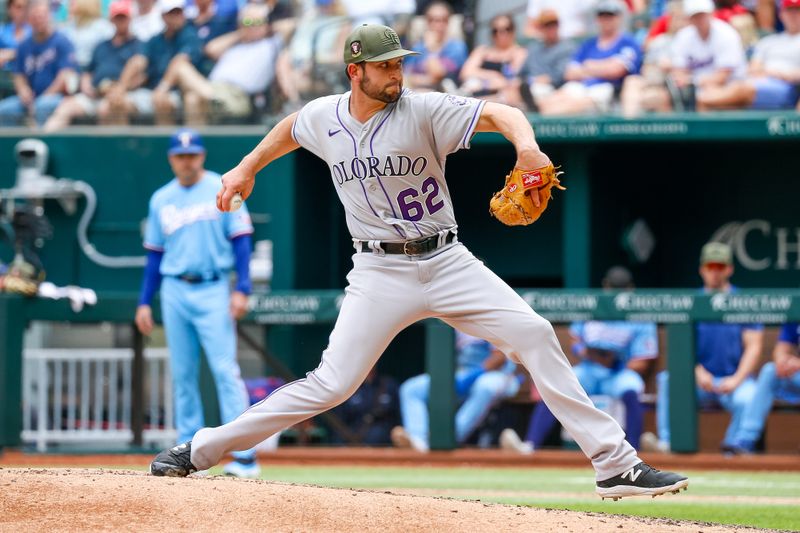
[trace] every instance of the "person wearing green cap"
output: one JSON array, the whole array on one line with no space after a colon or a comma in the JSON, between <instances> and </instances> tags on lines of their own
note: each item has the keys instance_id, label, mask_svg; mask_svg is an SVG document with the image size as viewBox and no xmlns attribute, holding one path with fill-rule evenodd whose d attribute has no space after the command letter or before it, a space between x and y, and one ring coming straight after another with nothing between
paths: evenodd
<instances>
[{"instance_id":1,"label":"person wearing green cap","mask_svg":"<svg viewBox=\"0 0 800 533\"><path fill-rule=\"evenodd\" d=\"M385 25L359 25L346 39L343 55L351 91L316 99L278 123L252 152L224 176L216 207L229 212L235 193L247 198L253 190L256 173L284 154L303 146L325 161L344 209L356 252L337 321L319 366L305 377L279 389L233 421L219 427L199 429L191 441L159 453L150 466L153 475L184 476L217 464L225 454L252 446L280 430L341 404L357 389L389 343L404 328L424 318L439 318L460 331L484 339L530 371L544 400L594 464L598 495L615 499L636 495L658 495L688 487L688 479L677 474L659 471L642 462L613 418L596 409L578 382L549 322L534 312L527 303L458 241L455 217L444 172L447 155L468 146L475 131L499 132L515 146L517 168L534 171L550 164L550 159L540 150L530 124L522 111L505 105L436 92L416 94L403 88L403 58L415 52L403 49L395 31ZM532 201L540 203L538 188L532 188Z\"/></svg>"},{"instance_id":2,"label":"person wearing green cap","mask_svg":"<svg viewBox=\"0 0 800 533\"><path fill-rule=\"evenodd\" d=\"M736 440L745 407L754 400L756 385L753 377L761 357L763 349L763 324L741 324L704 322L696 324L695 337L695 355L696 359L695 376L698 399L701 405L719 404L732 415L721 446L722 452L732 452L736 447ZM699 270L705 293L733 292L737 289L729 282L734 270L732 249L727 243L709 242L701 249ZM669 452L670 433L669 414L668 373L664 371L657 375L658 395L656 409L658 436L648 433L641 435L642 450Z\"/></svg>"}]
</instances>

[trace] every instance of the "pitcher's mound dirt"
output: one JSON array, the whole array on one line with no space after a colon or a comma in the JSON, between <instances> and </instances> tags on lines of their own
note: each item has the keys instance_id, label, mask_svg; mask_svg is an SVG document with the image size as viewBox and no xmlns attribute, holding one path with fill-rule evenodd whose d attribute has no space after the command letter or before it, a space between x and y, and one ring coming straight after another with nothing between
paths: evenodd
<instances>
[{"instance_id":1,"label":"pitcher's mound dirt","mask_svg":"<svg viewBox=\"0 0 800 533\"><path fill-rule=\"evenodd\" d=\"M599 532L643 531L654 532L719 532L742 531L746 529L662 520L630 518L595 514L548 510L382 492L326 488L261 481L241 480L221 477L157 478L143 472L93 469L0 469L0 532L47 531L123 530L142 532L203 531L382 532L500 532L504 531Z\"/></svg>"}]
</instances>

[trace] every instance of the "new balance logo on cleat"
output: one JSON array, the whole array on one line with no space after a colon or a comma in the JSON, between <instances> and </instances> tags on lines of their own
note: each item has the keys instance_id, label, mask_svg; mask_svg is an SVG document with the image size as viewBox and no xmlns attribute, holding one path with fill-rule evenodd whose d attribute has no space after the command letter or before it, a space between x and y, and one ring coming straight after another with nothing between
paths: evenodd
<instances>
[{"instance_id":1,"label":"new balance logo on cleat","mask_svg":"<svg viewBox=\"0 0 800 533\"><path fill-rule=\"evenodd\" d=\"M631 482L635 482L640 475L641 475L643 471L633 468L627 471L628 472L623 473L621 477L624 479L624 478L628 477Z\"/></svg>"},{"instance_id":2,"label":"new balance logo on cleat","mask_svg":"<svg viewBox=\"0 0 800 533\"><path fill-rule=\"evenodd\" d=\"M672 493L676 494L688 488L688 478L672 472L662 472L642 462L621 474L597 483L596 493L603 499L610 498L615 501L624 497L647 495L653 497L667 493Z\"/></svg>"}]
</instances>

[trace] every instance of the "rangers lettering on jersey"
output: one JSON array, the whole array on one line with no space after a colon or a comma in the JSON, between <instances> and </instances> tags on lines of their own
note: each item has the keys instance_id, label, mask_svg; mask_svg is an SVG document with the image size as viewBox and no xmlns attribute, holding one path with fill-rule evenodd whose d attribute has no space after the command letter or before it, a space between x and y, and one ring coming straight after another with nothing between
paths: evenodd
<instances>
[{"instance_id":1,"label":"rangers lettering on jersey","mask_svg":"<svg viewBox=\"0 0 800 533\"><path fill-rule=\"evenodd\" d=\"M159 218L164 235L170 235L183 227L202 220L215 220L220 217L220 213L213 202L196 204L182 208L180 208L172 204L165 205L159 212Z\"/></svg>"},{"instance_id":2,"label":"rangers lettering on jersey","mask_svg":"<svg viewBox=\"0 0 800 533\"><path fill-rule=\"evenodd\" d=\"M425 157L412 158L404 155L387 156L382 159L377 157L353 158L349 161L341 161L331 166L331 173L336 182L340 187L356 178L360 180L379 177L402 177L410 175L417 177L424 173L428 163Z\"/></svg>"}]
</instances>

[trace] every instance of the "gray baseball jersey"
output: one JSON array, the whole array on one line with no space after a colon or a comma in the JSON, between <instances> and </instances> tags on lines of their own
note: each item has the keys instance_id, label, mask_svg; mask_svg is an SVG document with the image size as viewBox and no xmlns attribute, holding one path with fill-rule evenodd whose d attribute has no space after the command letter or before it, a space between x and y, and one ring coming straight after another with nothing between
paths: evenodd
<instances>
[{"instance_id":1,"label":"gray baseball jersey","mask_svg":"<svg viewBox=\"0 0 800 533\"><path fill-rule=\"evenodd\" d=\"M468 148L484 103L480 100L439 93L416 94L405 89L398 101L389 105L362 124L349 114L350 92L320 98L309 103L300 111L295 121L292 134L297 143L327 162L336 191L345 209L348 228L353 238L359 240L404 241L438 233L456 226L452 203L444 176L446 156L462 148Z\"/></svg>"}]
</instances>

